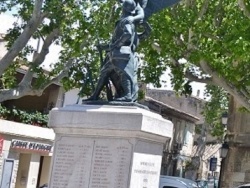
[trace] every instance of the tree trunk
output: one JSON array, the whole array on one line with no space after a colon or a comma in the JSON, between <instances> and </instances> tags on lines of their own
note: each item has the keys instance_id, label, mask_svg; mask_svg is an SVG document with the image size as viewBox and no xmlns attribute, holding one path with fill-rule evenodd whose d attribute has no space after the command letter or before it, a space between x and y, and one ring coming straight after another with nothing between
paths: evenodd
<instances>
[{"instance_id":1,"label":"tree trunk","mask_svg":"<svg viewBox=\"0 0 250 188\"><path fill-rule=\"evenodd\" d=\"M250 138L250 113L246 112L242 112L239 110L240 106L235 99L231 96L229 108L228 125L228 129L227 133L226 140L229 144L229 149L227 157L226 157L221 176L221 187L226 188L236 187L239 185L250 182Z\"/></svg>"}]
</instances>

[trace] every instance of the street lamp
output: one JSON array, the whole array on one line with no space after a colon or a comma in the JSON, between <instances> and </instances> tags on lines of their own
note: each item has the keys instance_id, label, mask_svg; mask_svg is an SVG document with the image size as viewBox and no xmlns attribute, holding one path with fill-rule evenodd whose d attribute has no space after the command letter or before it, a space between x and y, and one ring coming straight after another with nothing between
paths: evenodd
<instances>
[{"instance_id":1,"label":"street lamp","mask_svg":"<svg viewBox=\"0 0 250 188\"><path fill-rule=\"evenodd\" d=\"M229 113L225 112L223 113L221 119L222 117L221 121L222 119L222 123L225 127L227 124L228 118L228 114Z\"/></svg>"},{"instance_id":2,"label":"street lamp","mask_svg":"<svg viewBox=\"0 0 250 188\"><path fill-rule=\"evenodd\" d=\"M221 165L219 178L218 187L219 188L221 188L221 183L223 182L221 182L223 170L224 168L225 159L227 155L229 148L229 146L227 142L225 142L225 133L226 135L225 131L223 137L223 142L221 147L220 150ZM227 120L228 122L228 116L227 112L225 112L222 114L222 118L221 120L224 127L224 130L226 130Z\"/></svg>"},{"instance_id":3,"label":"street lamp","mask_svg":"<svg viewBox=\"0 0 250 188\"><path fill-rule=\"evenodd\" d=\"M222 173L223 171L225 160L226 157L229 149L229 146L227 142L225 142L222 144L222 148L221 146L220 150L221 164L220 169L220 173L219 177L218 188L221 188Z\"/></svg>"},{"instance_id":4,"label":"street lamp","mask_svg":"<svg viewBox=\"0 0 250 188\"><path fill-rule=\"evenodd\" d=\"M225 159L227 155L229 148L229 146L227 142L224 142L222 145L221 149L220 147L220 157L223 159Z\"/></svg>"}]
</instances>

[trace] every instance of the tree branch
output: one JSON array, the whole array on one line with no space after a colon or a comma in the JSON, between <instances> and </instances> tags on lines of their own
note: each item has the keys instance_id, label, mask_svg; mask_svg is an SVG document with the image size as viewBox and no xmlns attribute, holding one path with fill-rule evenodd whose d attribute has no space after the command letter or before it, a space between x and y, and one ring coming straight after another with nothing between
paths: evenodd
<instances>
[{"instance_id":1,"label":"tree branch","mask_svg":"<svg viewBox=\"0 0 250 188\"><path fill-rule=\"evenodd\" d=\"M24 83L15 88L11 89L6 89L0 90L0 103L7 100L18 99L24 96L30 95L31 96L38 96L42 95L43 91L49 86L54 83L58 83L62 78L66 77L74 59L73 58L68 61L67 62L64 67L65 67L63 71L55 77L41 86L40 88L36 89L32 88L31 84L27 83Z\"/></svg>"},{"instance_id":2,"label":"tree branch","mask_svg":"<svg viewBox=\"0 0 250 188\"><path fill-rule=\"evenodd\" d=\"M212 82L219 86L223 88L235 98L241 105L249 110L250 110L250 102L249 98L244 96L239 90L232 85L234 84L229 84L224 78L215 71L214 71L210 68L208 64L205 60L201 60L200 63L200 65L203 71L210 75L211 75Z\"/></svg>"},{"instance_id":3,"label":"tree branch","mask_svg":"<svg viewBox=\"0 0 250 188\"><path fill-rule=\"evenodd\" d=\"M36 0L34 6L32 17L39 19L39 18L41 14L41 9L42 11L41 7L42 9L43 0Z\"/></svg>"},{"instance_id":4,"label":"tree branch","mask_svg":"<svg viewBox=\"0 0 250 188\"><path fill-rule=\"evenodd\" d=\"M217 5L213 20L214 24L216 27L220 27L222 22L224 10L223 9L222 0L220 0L218 6Z\"/></svg>"},{"instance_id":5,"label":"tree branch","mask_svg":"<svg viewBox=\"0 0 250 188\"><path fill-rule=\"evenodd\" d=\"M191 81L203 83L209 84L213 84L213 82L211 78L209 77L204 77L200 78L192 73L188 68L185 72L185 77L189 79ZM179 65L181 64L177 61L179 60L173 59L175 58L170 57L170 63L171 61L173 65L177 67L181 66Z\"/></svg>"},{"instance_id":6,"label":"tree branch","mask_svg":"<svg viewBox=\"0 0 250 188\"><path fill-rule=\"evenodd\" d=\"M50 46L59 35L59 29L54 29L46 38L44 41L41 51L41 52L36 55L34 59L33 64L37 66L42 64L44 61L46 56L49 52L49 48Z\"/></svg>"},{"instance_id":7,"label":"tree branch","mask_svg":"<svg viewBox=\"0 0 250 188\"><path fill-rule=\"evenodd\" d=\"M61 72L60 74L59 74L48 82L43 85L42 88L46 88L50 85L54 83L58 83L61 79L67 76L68 76L68 72L71 66L72 66L72 62L75 60L72 58L70 59L65 63L64 68Z\"/></svg>"},{"instance_id":8,"label":"tree branch","mask_svg":"<svg viewBox=\"0 0 250 188\"><path fill-rule=\"evenodd\" d=\"M196 76L191 72L187 70L185 73L185 77L189 79L191 81L202 83L209 84L213 85L212 79L209 77L204 77L200 78L197 76Z\"/></svg>"},{"instance_id":9,"label":"tree branch","mask_svg":"<svg viewBox=\"0 0 250 188\"><path fill-rule=\"evenodd\" d=\"M14 88L12 89L0 90L0 103L7 100L16 99L20 98L24 96L29 95L34 96L34 95L38 96L42 95L43 90L35 90L29 85L23 85L20 87Z\"/></svg>"},{"instance_id":10,"label":"tree branch","mask_svg":"<svg viewBox=\"0 0 250 188\"><path fill-rule=\"evenodd\" d=\"M59 35L59 31L58 29L54 29L46 38L44 42L40 53L36 53L35 51L34 59L32 63L26 73L19 85L20 86L27 83L31 84L31 82L33 78L34 72L33 73L32 69L34 66L37 67L43 63L47 54L49 53L49 48L50 46L53 42L55 38Z\"/></svg>"},{"instance_id":11,"label":"tree branch","mask_svg":"<svg viewBox=\"0 0 250 188\"><path fill-rule=\"evenodd\" d=\"M198 19L202 20L202 18L206 12L207 11L210 0L205 0L202 5L201 9L198 15L197 20L200 20Z\"/></svg>"},{"instance_id":12,"label":"tree branch","mask_svg":"<svg viewBox=\"0 0 250 188\"><path fill-rule=\"evenodd\" d=\"M238 0L238 2L239 6L244 13L246 17L247 16L250 20L250 10L249 12L244 2L244 0Z\"/></svg>"},{"instance_id":13,"label":"tree branch","mask_svg":"<svg viewBox=\"0 0 250 188\"><path fill-rule=\"evenodd\" d=\"M31 18L28 22L26 26L20 36L16 39L14 43L5 55L0 61L0 77L8 67L12 64L14 59L18 54L25 46L26 45L33 34L37 29L38 27L42 22L44 18L43 16L45 15L41 14L41 11L43 0L36 0L34 7L34 9L33 14Z\"/></svg>"},{"instance_id":14,"label":"tree branch","mask_svg":"<svg viewBox=\"0 0 250 188\"><path fill-rule=\"evenodd\" d=\"M170 57L170 60L174 66L179 67L180 66L180 62L179 64L178 60L174 59L176 58Z\"/></svg>"}]
</instances>

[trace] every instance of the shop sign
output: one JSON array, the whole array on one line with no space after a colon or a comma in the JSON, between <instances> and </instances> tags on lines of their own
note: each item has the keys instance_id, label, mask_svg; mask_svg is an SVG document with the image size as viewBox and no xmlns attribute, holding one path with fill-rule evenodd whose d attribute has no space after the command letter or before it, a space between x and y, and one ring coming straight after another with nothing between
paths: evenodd
<instances>
[{"instance_id":1,"label":"shop sign","mask_svg":"<svg viewBox=\"0 0 250 188\"><path fill-rule=\"evenodd\" d=\"M210 166L209 170L212 171L216 171L217 165L217 158L213 157L210 159Z\"/></svg>"},{"instance_id":2,"label":"shop sign","mask_svg":"<svg viewBox=\"0 0 250 188\"><path fill-rule=\"evenodd\" d=\"M23 149L36 151L43 152L50 152L52 148L52 145L40 143L34 142L25 141L13 139L11 143L11 146L12 148Z\"/></svg>"},{"instance_id":3,"label":"shop sign","mask_svg":"<svg viewBox=\"0 0 250 188\"><path fill-rule=\"evenodd\" d=\"M1 135L0 137L0 154L1 154L3 149L4 139Z\"/></svg>"}]
</instances>

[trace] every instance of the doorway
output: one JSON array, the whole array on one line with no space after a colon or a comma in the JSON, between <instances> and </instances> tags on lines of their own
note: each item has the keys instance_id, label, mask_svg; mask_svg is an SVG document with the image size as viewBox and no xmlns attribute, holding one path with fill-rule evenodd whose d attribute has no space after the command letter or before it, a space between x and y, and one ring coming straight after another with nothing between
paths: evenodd
<instances>
[{"instance_id":1,"label":"doorway","mask_svg":"<svg viewBox=\"0 0 250 188\"><path fill-rule=\"evenodd\" d=\"M5 159L3 167L3 172L2 177L1 186L0 188L10 188L12 175L14 164L14 160L12 159Z\"/></svg>"}]
</instances>

